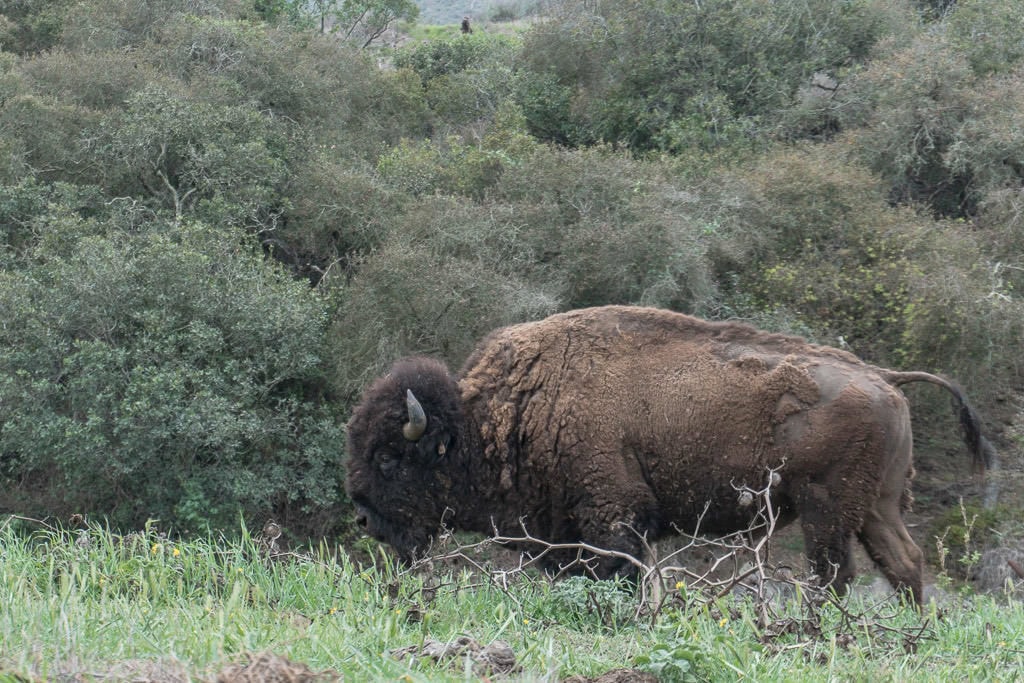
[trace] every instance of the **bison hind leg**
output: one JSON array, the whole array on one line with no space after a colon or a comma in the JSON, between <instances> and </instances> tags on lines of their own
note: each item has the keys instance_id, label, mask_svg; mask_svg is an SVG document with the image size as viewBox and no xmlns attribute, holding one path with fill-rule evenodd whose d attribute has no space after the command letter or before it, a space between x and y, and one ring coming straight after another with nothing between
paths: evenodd
<instances>
[{"instance_id":1,"label":"bison hind leg","mask_svg":"<svg viewBox=\"0 0 1024 683\"><path fill-rule=\"evenodd\" d=\"M868 513L858 536L868 553L893 587L899 590L908 591L919 606L923 602L923 553L910 536L904 523L900 509L900 503L892 498L881 498Z\"/></svg>"}]
</instances>

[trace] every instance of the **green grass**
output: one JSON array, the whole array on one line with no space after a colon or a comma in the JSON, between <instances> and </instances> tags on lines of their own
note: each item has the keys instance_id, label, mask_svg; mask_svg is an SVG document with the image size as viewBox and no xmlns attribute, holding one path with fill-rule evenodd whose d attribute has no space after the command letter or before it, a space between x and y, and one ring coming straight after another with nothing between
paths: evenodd
<instances>
[{"instance_id":1,"label":"green grass","mask_svg":"<svg viewBox=\"0 0 1024 683\"><path fill-rule=\"evenodd\" d=\"M76 675L91 681L131 666L178 666L195 678L212 679L223 667L248 653L272 653L317 671L331 669L351 680L477 680L471 675L424 660L400 662L389 655L390 650L467 635L484 645L501 638L509 643L522 669L515 680L556 680L576 673L592 677L616 667L639 667L660 672L664 680L865 680L882 681L1013 680L1024 668L1024 610L1019 600L981 596L959 597L942 608L928 607L921 616L911 609L852 602L845 613L831 605L821 608L814 619L793 604L767 629L758 628L754 605L736 600L707 604L675 598L653 620L632 618L633 594L614 584L574 580L550 586L540 581L521 581L504 590L470 573L441 573L426 579L399 572L382 560L376 568L362 569L322 548L308 555L289 555L272 560L243 530L241 541L203 540L175 543L150 531L122 539L97 526L78 532L54 529L28 531L14 518L0 523L0 681L20 676L39 681Z\"/></svg>"}]
</instances>

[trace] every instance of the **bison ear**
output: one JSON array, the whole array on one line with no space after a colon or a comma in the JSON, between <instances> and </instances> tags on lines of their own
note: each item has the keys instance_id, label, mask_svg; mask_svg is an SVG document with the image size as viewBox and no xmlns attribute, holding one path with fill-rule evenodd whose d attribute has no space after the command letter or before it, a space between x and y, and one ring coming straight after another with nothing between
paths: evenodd
<instances>
[{"instance_id":1,"label":"bison ear","mask_svg":"<svg viewBox=\"0 0 1024 683\"><path fill-rule=\"evenodd\" d=\"M433 433L424 436L417 445L420 453L426 462L430 465L436 465L445 460L451 449L452 441L450 435L445 432Z\"/></svg>"}]
</instances>

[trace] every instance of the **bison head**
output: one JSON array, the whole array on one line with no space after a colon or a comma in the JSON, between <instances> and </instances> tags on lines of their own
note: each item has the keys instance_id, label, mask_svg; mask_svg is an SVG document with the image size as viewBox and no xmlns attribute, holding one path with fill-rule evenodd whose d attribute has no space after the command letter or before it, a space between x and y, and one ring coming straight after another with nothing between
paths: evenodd
<instances>
[{"instance_id":1,"label":"bison head","mask_svg":"<svg viewBox=\"0 0 1024 683\"><path fill-rule=\"evenodd\" d=\"M453 485L450 462L459 444L459 432L462 422L458 386L444 365L434 360L423 358L411 358L397 362L389 373L375 381L365 392L348 423L348 455L346 489L356 508L357 522L370 535L391 545L407 562L417 549L422 552L439 526L448 506Z\"/></svg>"}]
</instances>

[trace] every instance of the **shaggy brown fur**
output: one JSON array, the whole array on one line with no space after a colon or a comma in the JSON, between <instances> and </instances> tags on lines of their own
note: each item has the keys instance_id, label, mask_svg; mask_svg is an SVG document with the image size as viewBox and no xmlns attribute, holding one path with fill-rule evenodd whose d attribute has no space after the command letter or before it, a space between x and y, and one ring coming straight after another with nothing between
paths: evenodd
<instances>
[{"instance_id":1,"label":"shaggy brown fur","mask_svg":"<svg viewBox=\"0 0 1024 683\"><path fill-rule=\"evenodd\" d=\"M425 358L405 359L369 387L349 423L348 491L357 508L357 519L374 536L391 544L405 557L426 546L441 521L469 531L517 533L521 519L533 535L552 541L583 541L637 555L642 534L653 540L677 528L691 530L703 512L702 532L743 530L751 521L752 509L739 505L735 486L763 487L769 468L780 470L781 482L773 488L773 502L784 523L800 516L808 554L817 572L844 588L854 573L848 543L855 534L894 586L909 589L919 603L922 595L922 555L901 521L912 471L912 441L907 401L896 385L923 380L947 388L957 403L965 437L977 463L993 454L959 388L928 373L902 373L876 368L843 351L738 324L709 322L669 311L613 306L579 310L497 330L483 340L455 379L441 363ZM427 414L426 432L413 443L402 437L410 389ZM608 576L629 568L607 559L601 570Z\"/></svg>"}]
</instances>

